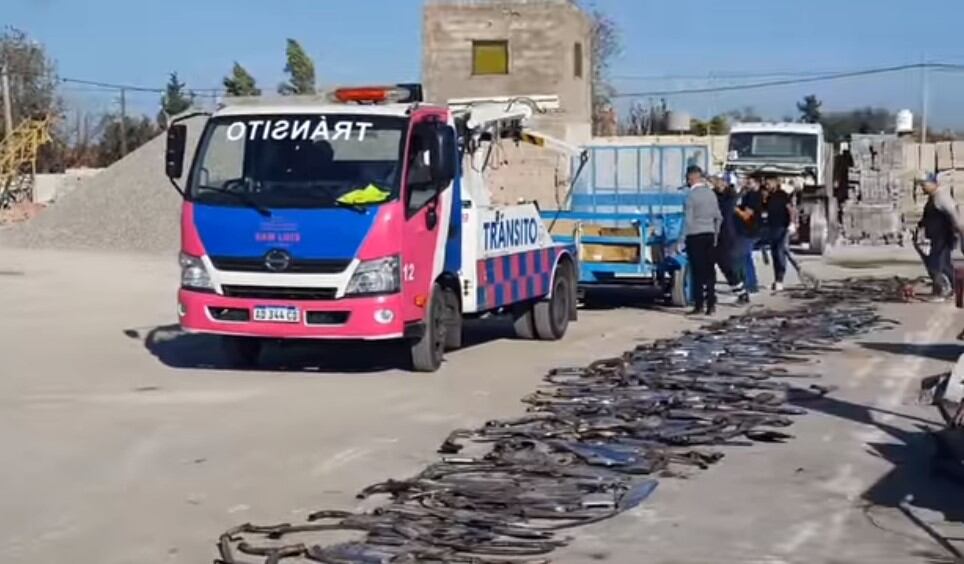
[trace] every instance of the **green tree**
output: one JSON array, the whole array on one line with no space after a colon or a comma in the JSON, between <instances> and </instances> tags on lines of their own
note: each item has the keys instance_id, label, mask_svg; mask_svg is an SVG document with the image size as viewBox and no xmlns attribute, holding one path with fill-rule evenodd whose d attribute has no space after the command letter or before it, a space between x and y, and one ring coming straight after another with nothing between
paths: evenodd
<instances>
[{"instance_id":1,"label":"green tree","mask_svg":"<svg viewBox=\"0 0 964 564\"><path fill-rule=\"evenodd\" d=\"M814 95L806 95L802 101L797 103L797 108L800 114L800 121L807 123L820 123L822 114L821 112L822 102Z\"/></svg>"},{"instance_id":2,"label":"green tree","mask_svg":"<svg viewBox=\"0 0 964 564\"><path fill-rule=\"evenodd\" d=\"M186 111L194 104L194 94L185 90L185 83L180 81L176 72L171 72L170 76L161 100L161 110L158 116L158 124L162 129L166 128L170 118Z\"/></svg>"},{"instance_id":3,"label":"green tree","mask_svg":"<svg viewBox=\"0 0 964 564\"><path fill-rule=\"evenodd\" d=\"M146 115L139 118L133 117L127 117L122 123L119 115L105 115L101 121L102 134L96 148L96 157L98 166L106 167L122 158L122 127L126 129L128 149L129 153L146 143L158 134L158 129Z\"/></svg>"},{"instance_id":4,"label":"green tree","mask_svg":"<svg viewBox=\"0 0 964 564\"><path fill-rule=\"evenodd\" d=\"M749 123L756 123L764 121L752 106L745 106L744 108L730 111L725 115L736 122Z\"/></svg>"},{"instance_id":5,"label":"green tree","mask_svg":"<svg viewBox=\"0 0 964 564\"><path fill-rule=\"evenodd\" d=\"M281 83L278 88L278 92L283 95L302 95L315 93L315 68L314 63L297 41L289 38L287 42L286 54L287 62L284 70L289 76L288 82Z\"/></svg>"},{"instance_id":6,"label":"green tree","mask_svg":"<svg viewBox=\"0 0 964 564\"><path fill-rule=\"evenodd\" d=\"M257 86L256 81L252 75L242 66L237 62L235 62L230 76L224 77L223 82L227 96L257 96L261 95L261 91Z\"/></svg>"},{"instance_id":7,"label":"green tree","mask_svg":"<svg viewBox=\"0 0 964 564\"><path fill-rule=\"evenodd\" d=\"M729 133L729 122L726 116L722 115L716 115L707 124L709 135L725 135Z\"/></svg>"},{"instance_id":8,"label":"green tree","mask_svg":"<svg viewBox=\"0 0 964 564\"><path fill-rule=\"evenodd\" d=\"M826 139L831 142L845 141L853 133L879 133L892 130L896 118L888 109L867 107L841 112L834 112L823 115L820 122L824 129Z\"/></svg>"}]
</instances>

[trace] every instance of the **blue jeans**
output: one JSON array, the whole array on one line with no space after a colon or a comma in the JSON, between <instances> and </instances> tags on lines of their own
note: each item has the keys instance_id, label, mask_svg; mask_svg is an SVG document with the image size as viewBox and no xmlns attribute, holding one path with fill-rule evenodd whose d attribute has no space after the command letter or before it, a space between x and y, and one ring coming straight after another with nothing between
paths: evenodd
<instances>
[{"instance_id":1,"label":"blue jeans","mask_svg":"<svg viewBox=\"0 0 964 564\"><path fill-rule=\"evenodd\" d=\"M789 254L788 241L788 228L778 228L776 227L771 230L769 238L769 246L773 262L774 276L775 282L779 283L783 283L787 268L787 263Z\"/></svg>"},{"instance_id":2,"label":"blue jeans","mask_svg":"<svg viewBox=\"0 0 964 564\"><path fill-rule=\"evenodd\" d=\"M738 279L744 283L746 291L754 293L759 291L758 281L753 260L752 252L756 245L758 239L744 236L738 236L734 245L734 267L737 272Z\"/></svg>"}]
</instances>

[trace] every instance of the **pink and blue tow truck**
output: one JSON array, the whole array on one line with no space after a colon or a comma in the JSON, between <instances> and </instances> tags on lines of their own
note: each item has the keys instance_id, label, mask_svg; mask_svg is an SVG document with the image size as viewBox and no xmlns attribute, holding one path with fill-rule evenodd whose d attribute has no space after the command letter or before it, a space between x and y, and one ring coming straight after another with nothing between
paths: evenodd
<instances>
[{"instance_id":1,"label":"pink and blue tow truck","mask_svg":"<svg viewBox=\"0 0 964 564\"><path fill-rule=\"evenodd\" d=\"M493 144L530 139L542 145L546 137L526 129L531 116L559 102L551 96L472 102L443 106L424 104L418 84L387 87L343 88L321 96L233 100L209 115L191 164L184 167L188 131L181 118L168 129L166 172L182 195L179 318L184 331L219 335L229 358L240 367L257 364L264 342L289 339L403 341L410 347L411 367L419 372L439 369L445 352L461 347L464 318L493 314L511 314L517 336L528 339L558 340L577 316L576 289L579 266L574 245L553 241L534 204L498 205L492 202L483 174Z\"/></svg>"}]
</instances>

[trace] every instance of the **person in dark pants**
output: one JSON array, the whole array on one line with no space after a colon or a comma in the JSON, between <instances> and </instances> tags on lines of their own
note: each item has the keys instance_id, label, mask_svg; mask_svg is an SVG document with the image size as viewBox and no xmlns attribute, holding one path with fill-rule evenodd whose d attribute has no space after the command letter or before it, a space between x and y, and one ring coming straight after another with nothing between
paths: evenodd
<instances>
[{"instance_id":1,"label":"person in dark pants","mask_svg":"<svg viewBox=\"0 0 964 564\"><path fill-rule=\"evenodd\" d=\"M734 211L736 206L736 195L733 189L722 176L715 175L710 178L710 182L716 195L722 218L721 226L715 251L715 261L734 295L740 295L743 291L743 285L734 266L734 250L737 237L735 227L736 216Z\"/></svg>"},{"instance_id":2,"label":"person in dark pants","mask_svg":"<svg viewBox=\"0 0 964 564\"><path fill-rule=\"evenodd\" d=\"M715 287L716 280L715 269L715 250L722 219L716 196L710 187L704 183L702 169L694 166L687 169L687 184L689 189L684 206L684 230L686 251L693 278L694 309L689 313L694 314L703 313L705 307L706 315L712 315L715 311L716 302Z\"/></svg>"},{"instance_id":3,"label":"person in dark pants","mask_svg":"<svg viewBox=\"0 0 964 564\"><path fill-rule=\"evenodd\" d=\"M773 291L782 291L789 256L787 240L789 236L789 230L792 222L791 211L792 203L789 195L782 189L778 178L768 178L766 182L765 199L764 207L767 220L767 239L772 258L774 274Z\"/></svg>"},{"instance_id":4,"label":"person in dark pants","mask_svg":"<svg viewBox=\"0 0 964 564\"><path fill-rule=\"evenodd\" d=\"M738 298L738 303L749 303L749 294L758 291L758 285L752 257L752 253L759 239L763 207L759 178L750 176L738 198L735 210L737 221L735 222L737 238L734 250L735 254L734 267L744 284L744 292Z\"/></svg>"},{"instance_id":5,"label":"person in dark pants","mask_svg":"<svg viewBox=\"0 0 964 564\"><path fill-rule=\"evenodd\" d=\"M964 226L958 214L954 200L948 189L939 185L934 175L929 175L920 182L925 193L928 197L919 226L931 243L930 249L925 265L934 283L934 292L941 300L953 294L954 273L951 255L957 235L964 235Z\"/></svg>"}]
</instances>

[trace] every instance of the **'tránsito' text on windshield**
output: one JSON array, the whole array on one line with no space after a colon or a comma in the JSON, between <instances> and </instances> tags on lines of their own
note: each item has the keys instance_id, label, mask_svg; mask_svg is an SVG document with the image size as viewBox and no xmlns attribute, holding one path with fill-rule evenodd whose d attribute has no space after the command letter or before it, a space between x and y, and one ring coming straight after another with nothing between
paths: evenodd
<instances>
[{"instance_id":1,"label":"'tr\u00e1nsito' text on windshield","mask_svg":"<svg viewBox=\"0 0 964 564\"><path fill-rule=\"evenodd\" d=\"M230 123L225 130L227 140L233 142L263 140L290 141L335 141L339 140L364 142L369 129L375 124L369 122L350 120L329 121L325 116L317 119L255 119L241 120Z\"/></svg>"}]
</instances>

